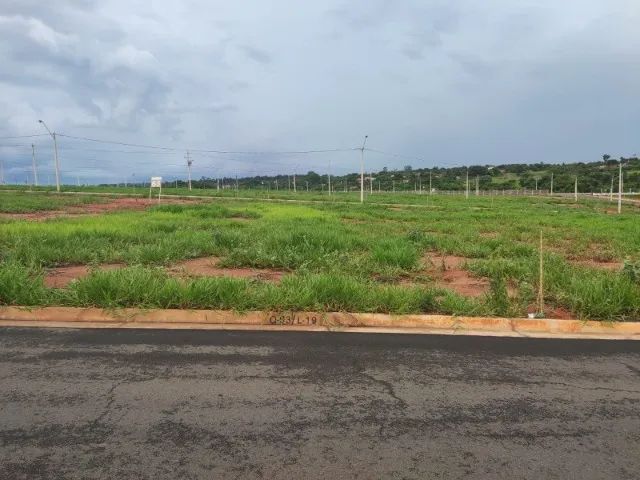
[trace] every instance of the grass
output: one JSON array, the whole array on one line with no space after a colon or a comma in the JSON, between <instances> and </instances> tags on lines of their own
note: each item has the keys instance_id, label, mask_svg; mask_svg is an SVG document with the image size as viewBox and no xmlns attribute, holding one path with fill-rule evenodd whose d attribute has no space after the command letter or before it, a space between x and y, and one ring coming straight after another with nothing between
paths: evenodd
<instances>
[{"instance_id":1,"label":"grass","mask_svg":"<svg viewBox=\"0 0 640 480\"><path fill-rule=\"evenodd\" d=\"M109 200L99 196L94 195L70 196L62 196L44 192L40 194L33 194L17 191L9 193L5 192L0 192L0 213L16 214L32 213L42 211L60 210L66 207L75 206L81 206L90 203L99 203Z\"/></svg>"},{"instance_id":2,"label":"grass","mask_svg":"<svg viewBox=\"0 0 640 480\"><path fill-rule=\"evenodd\" d=\"M160 205L145 211L116 212L97 216L52 219L40 222L4 218L0 224L0 305L69 305L73 306L252 309L285 310L327 310L408 313L420 312L476 315L523 316L536 297L538 272L538 235L542 229L545 243L545 301L549 306L565 308L578 317L607 320L640 320L640 284L629 268L611 271L574 264L570 259L613 260L635 265L640 257L640 224L637 211L629 206L621 216L606 213L607 202L586 201L577 205L560 199L517 197L462 197L380 194L376 202L362 205L335 200L315 203L275 203L225 198L194 205ZM211 255L219 256L224 267L274 268L288 272L280 284L232 278L207 278L180 280L167 275L162 267L180 260ZM486 295L468 299L444 288L431 279L422 258L431 255L435 262L443 253L468 257L466 267L472 274L490 279L491 287ZM42 278L46 269L57 265L124 263L128 268L95 272L63 289L45 289ZM35 208L41 198L52 204L69 199L49 194L0 193L0 204L10 209ZM397 208L383 203L419 205Z\"/></svg>"}]
</instances>

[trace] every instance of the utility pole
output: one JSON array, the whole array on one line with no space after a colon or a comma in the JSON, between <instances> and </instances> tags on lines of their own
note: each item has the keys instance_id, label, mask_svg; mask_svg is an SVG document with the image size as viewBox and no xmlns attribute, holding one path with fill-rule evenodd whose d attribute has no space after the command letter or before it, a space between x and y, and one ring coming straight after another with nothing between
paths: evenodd
<instances>
[{"instance_id":1,"label":"utility pole","mask_svg":"<svg viewBox=\"0 0 640 480\"><path fill-rule=\"evenodd\" d=\"M422 194L422 190L421 175L422 174L418 173L418 180L419 188L418 190L419 194Z\"/></svg>"},{"instance_id":2,"label":"utility pole","mask_svg":"<svg viewBox=\"0 0 640 480\"><path fill-rule=\"evenodd\" d=\"M328 191L330 197L331 195L331 176L330 171L327 176L328 178Z\"/></svg>"},{"instance_id":3,"label":"utility pole","mask_svg":"<svg viewBox=\"0 0 640 480\"><path fill-rule=\"evenodd\" d=\"M392 183L392 193L395 193L395 181L393 178Z\"/></svg>"},{"instance_id":4,"label":"utility pole","mask_svg":"<svg viewBox=\"0 0 640 480\"><path fill-rule=\"evenodd\" d=\"M221 179L217 178L217 189L218 193L220 189L220 180Z\"/></svg>"},{"instance_id":5,"label":"utility pole","mask_svg":"<svg viewBox=\"0 0 640 480\"><path fill-rule=\"evenodd\" d=\"M191 167L193 162L190 156L190 152L187 150L185 157L186 161L187 161L188 171L188 188L190 192L192 190L192 186Z\"/></svg>"},{"instance_id":6,"label":"utility pole","mask_svg":"<svg viewBox=\"0 0 640 480\"><path fill-rule=\"evenodd\" d=\"M476 184L475 195L478 196L479 196L479 176L476 176Z\"/></svg>"},{"instance_id":7,"label":"utility pole","mask_svg":"<svg viewBox=\"0 0 640 480\"><path fill-rule=\"evenodd\" d=\"M39 123L41 123L53 139L54 145L54 160L55 168L56 188L57 192L60 192L60 171L58 153L56 133L55 132L51 132L43 120L39 120Z\"/></svg>"},{"instance_id":8,"label":"utility pole","mask_svg":"<svg viewBox=\"0 0 640 480\"><path fill-rule=\"evenodd\" d=\"M361 165L360 180L361 186L360 199L361 203L364 203L364 152L365 146L368 136L369 135L365 135L364 139L363 144L360 150L361 152Z\"/></svg>"},{"instance_id":9,"label":"utility pole","mask_svg":"<svg viewBox=\"0 0 640 480\"><path fill-rule=\"evenodd\" d=\"M296 180L296 174L294 171L293 178L293 189L294 193L297 193Z\"/></svg>"},{"instance_id":10,"label":"utility pole","mask_svg":"<svg viewBox=\"0 0 640 480\"><path fill-rule=\"evenodd\" d=\"M308 193L309 189L309 185L308 181L305 181L306 185L306 190Z\"/></svg>"},{"instance_id":11,"label":"utility pole","mask_svg":"<svg viewBox=\"0 0 640 480\"><path fill-rule=\"evenodd\" d=\"M538 179L536 176L535 181L535 190L537 194L538 191Z\"/></svg>"},{"instance_id":12,"label":"utility pole","mask_svg":"<svg viewBox=\"0 0 640 480\"><path fill-rule=\"evenodd\" d=\"M553 195L554 180L554 176L552 172L551 174L551 178L550 189L550 195Z\"/></svg>"},{"instance_id":13,"label":"utility pole","mask_svg":"<svg viewBox=\"0 0 640 480\"><path fill-rule=\"evenodd\" d=\"M574 199L577 203L578 197L578 178L576 174L575 178L574 195Z\"/></svg>"},{"instance_id":14,"label":"utility pole","mask_svg":"<svg viewBox=\"0 0 640 480\"><path fill-rule=\"evenodd\" d=\"M370 172L370 194L374 193L373 192L373 183L374 181L373 174L374 173Z\"/></svg>"},{"instance_id":15,"label":"utility pole","mask_svg":"<svg viewBox=\"0 0 640 480\"><path fill-rule=\"evenodd\" d=\"M467 166L466 179L466 183L465 198L468 199L469 197L469 170Z\"/></svg>"},{"instance_id":16,"label":"utility pole","mask_svg":"<svg viewBox=\"0 0 640 480\"><path fill-rule=\"evenodd\" d=\"M610 196L611 197L609 199L611 203L613 200L613 194L614 178L612 174L611 179Z\"/></svg>"},{"instance_id":17,"label":"utility pole","mask_svg":"<svg viewBox=\"0 0 640 480\"><path fill-rule=\"evenodd\" d=\"M432 173L433 172L429 171L429 195L433 194L432 193Z\"/></svg>"},{"instance_id":18,"label":"utility pole","mask_svg":"<svg viewBox=\"0 0 640 480\"><path fill-rule=\"evenodd\" d=\"M37 187L39 183L38 180L37 168L36 164L35 153L35 146L36 145L32 144L32 167L33 171L34 185Z\"/></svg>"},{"instance_id":19,"label":"utility pole","mask_svg":"<svg viewBox=\"0 0 640 480\"><path fill-rule=\"evenodd\" d=\"M622 162L620 159L619 166L619 182L618 203L618 214L622 213L621 212L622 203L623 181L622 166Z\"/></svg>"},{"instance_id":20,"label":"utility pole","mask_svg":"<svg viewBox=\"0 0 640 480\"><path fill-rule=\"evenodd\" d=\"M278 179L276 177L275 181L276 191L280 190L279 189L278 183Z\"/></svg>"}]
</instances>

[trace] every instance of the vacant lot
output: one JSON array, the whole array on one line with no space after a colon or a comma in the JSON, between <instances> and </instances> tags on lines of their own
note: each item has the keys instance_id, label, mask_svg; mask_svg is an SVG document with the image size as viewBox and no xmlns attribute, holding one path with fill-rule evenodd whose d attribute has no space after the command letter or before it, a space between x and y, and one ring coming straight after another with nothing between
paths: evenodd
<instances>
[{"instance_id":1,"label":"vacant lot","mask_svg":"<svg viewBox=\"0 0 640 480\"><path fill-rule=\"evenodd\" d=\"M368 204L346 203L353 195L334 195L329 202L281 203L225 198L200 203L162 204L130 199L118 201L136 204L135 210L73 206L74 214L41 219L15 217L10 214L38 210L44 199L54 211L65 210L65 202L96 204L96 199L5 193L0 195L0 208L5 214L0 220L0 304L188 308L367 311L405 313L420 312L432 313L522 316L533 310L538 286L539 234L543 230L546 315L553 317L640 320L640 289L637 264L640 254L640 217L637 208L626 205L624 215L611 215L609 203L522 197L458 197L419 195L374 195ZM296 199L330 199L326 196L297 194ZM102 199L97 202L114 203L114 199Z\"/></svg>"}]
</instances>

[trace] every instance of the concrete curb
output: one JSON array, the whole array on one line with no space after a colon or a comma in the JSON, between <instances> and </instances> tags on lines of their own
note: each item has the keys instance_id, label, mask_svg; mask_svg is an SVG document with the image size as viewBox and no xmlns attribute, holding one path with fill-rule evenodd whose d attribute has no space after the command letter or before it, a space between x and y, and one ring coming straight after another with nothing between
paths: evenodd
<instances>
[{"instance_id":1,"label":"concrete curb","mask_svg":"<svg viewBox=\"0 0 640 480\"><path fill-rule=\"evenodd\" d=\"M604 322L569 320L513 318L461 317L442 315L395 315L366 313L270 312L254 311L242 313L218 310L148 310L131 308L112 310L93 308L50 307L39 308L18 307L0 307L0 327L6 326L61 328L145 328L168 329L296 331L325 331L379 333L399 333L501 336L547 338L590 338L640 340L640 322Z\"/></svg>"}]
</instances>

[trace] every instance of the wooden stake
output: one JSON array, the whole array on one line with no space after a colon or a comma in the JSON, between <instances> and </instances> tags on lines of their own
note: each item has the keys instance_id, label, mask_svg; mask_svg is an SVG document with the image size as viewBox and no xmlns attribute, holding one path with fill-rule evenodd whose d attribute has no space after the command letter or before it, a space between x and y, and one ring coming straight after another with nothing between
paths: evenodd
<instances>
[{"instance_id":1,"label":"wooden stake","mask_svg":"<svg viewBox=\"0 0 640 480\"><path fill-rule=\"evenodd\" d=\"M544 278L543 269L543 234L541 229L540 233L539 254L539 283L537 303L538 303L538 313L544 317L544 295L543 282Z\"/></svg>"}]
</instances>

